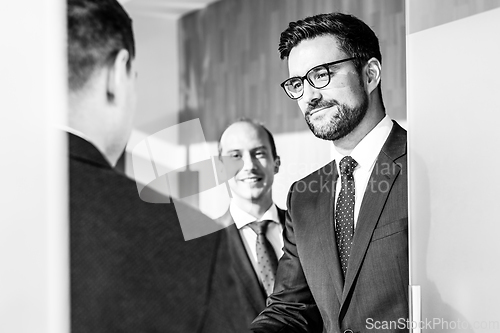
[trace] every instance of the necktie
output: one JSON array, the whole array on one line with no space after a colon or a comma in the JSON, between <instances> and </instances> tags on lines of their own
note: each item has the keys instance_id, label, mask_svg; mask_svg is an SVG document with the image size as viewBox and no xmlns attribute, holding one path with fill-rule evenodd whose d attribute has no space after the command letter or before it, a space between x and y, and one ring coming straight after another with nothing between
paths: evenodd
<instances>
[{"instance_id":1,"label":"necktie","mask_svg":"<svg viewBox=\"0 0 500 333\"><path fill-rule=\"evenodd\" d=\"M336 229L335 232L341 265L344 276L346 275L352 242L354 231L354 214L355 192L355 188L353 172L358 163L351 157L346 155L340 162L341 184L341 189L337 200L337 204L335 212Z\"/></svg>"},{"instance_id":2,"label":"necktie","mask_svg":"<svg viewBox=\"0 0 500 333\"><path fill-rule=\"evenodd\" d=\"M278 262L276 254L272 246L265 235L269 223L274 222L269 220L249 223L249 226L257 235L256 247L257 261L259 273L258 274L260 278L268 296L272 293L274 285L276 271Z\"/></svg>"}]
</instances>

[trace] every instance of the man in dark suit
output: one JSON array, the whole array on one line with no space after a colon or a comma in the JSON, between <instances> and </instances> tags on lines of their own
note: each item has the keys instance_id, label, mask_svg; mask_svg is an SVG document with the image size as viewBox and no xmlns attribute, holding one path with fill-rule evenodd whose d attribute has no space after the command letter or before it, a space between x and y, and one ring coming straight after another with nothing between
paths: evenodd
<instances>
[{"instance_id":1,"label":"man in dark suit","mask_svg":"<svg viewBox=\"0 0 500 333\"><path fill-rule=\"evenodd\" d=\"M183 236L174 204L147 204L139 198L135 182L112 170L124 149L130 134L135 105L135 91L134 42L131 20L116 0L68 0L68 42L69 106L67 130L69 139L69 161L71 293L71 329L72 333L85 332L232 332L230 318L221 311L223 303L211 300L212 293L223 295L225 300L233 302L232 282L225 266L227 252L220 245L220 235L214 234L186 242ZM183 218L209 224L214 222L200 213L185 208ZM205 329L204 324L213 310L220 314L211 330Z\"/></svg>"},{"instance_id":2,"label":"man in dark suit","mask_svg":"<svg viewBox=\"0 0 500 333\"><path fill-rule=\"evenodd\" d=\"M219 156L226 170L234 170L234 174L227 175L232 178L228 181L232 197L229 209L218 221L229 227L219 232L221 236L221 245L229 251L231 258L230 269L236 283L238 299L235 304L230 304L229 310L234 323L235 332L249 332L249 326L253 319L265 308L267 296L272 292L278 259L282 254L283 241L282 236L285 212L274 204L272 198L272 187L275 174L279 171L280 161L272 134L261 124L249 119L242 119L231 124L223 133L219 141ZM260 236L258 227L265 227Z\"/></svg>"},{"instance_id":3,"label":"man in dark suit","mask_svg":"<svg viewBox=\"0 0 500 333\"><path fill-rule=\"evenodd\" d=\"M284 238L284 254L279 263L274 293L270 297L271 302L252 324L253 332L363 332L382 327L384 332L407 331L406 322L408 315L408 237L406 131L386 115L380 87L382 67L378 39L367 25L355 17L338 13L318 15L294 22L281 34L279 49L282 60L287 57L290 77L281 84L289 98L296 99L310 129L317 137L332 141L334 148L334 161L292 185L287 202L288 207Z\"/></svg>"}]
</instances>

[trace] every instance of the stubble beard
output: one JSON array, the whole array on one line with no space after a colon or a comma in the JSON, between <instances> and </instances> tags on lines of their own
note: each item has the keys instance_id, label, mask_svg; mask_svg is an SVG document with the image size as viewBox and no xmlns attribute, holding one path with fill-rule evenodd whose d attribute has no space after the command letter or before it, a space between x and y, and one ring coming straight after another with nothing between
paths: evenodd
<instances>
[{"instance_id":1,"label":"stubble beard","mask_svg":"<svg viewBox=\"0 0 500 333\"><path fill-rule=\"evenodd\" d=\"M318 119L313 122L311 119L310 111L306 112L305 116L305 120L310 129L316 137L324 140L335 141L344 137L353 131L361 122L367 113L368 105L368 97L364 94L360 105L356 107L350 107L344 104L340 104L336 101L324 101L322 105L316 105L315 108L324 107L337 107L337 111L332 115L323 115L317 116ZM325 122L326 117L330 118Z\"/></svg>"}]
</instances>

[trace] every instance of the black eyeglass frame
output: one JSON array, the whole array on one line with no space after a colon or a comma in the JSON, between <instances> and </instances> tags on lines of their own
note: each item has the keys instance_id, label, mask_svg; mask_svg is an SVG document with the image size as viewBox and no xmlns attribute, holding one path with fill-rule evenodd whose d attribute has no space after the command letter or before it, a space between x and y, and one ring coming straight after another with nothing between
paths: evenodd
<instances>
[{"instance_id":1,"label":"black eyeglass frame","mask_svg":"<svg viewBox=\"0 0 500 333\"><path fill-rule=\"evenodd\" d=\"M304 81L307 80L309 84L313 87L317 89L320 89L325 87L330 83L331 79L331 77L330 66L341 63L356 59L356 57L351 57L349 58L343 59L323 64L314 67L307 71L307 73L303 76L302 77L298 76L292 77L287 79L280 84L280 85L283 89L288 97L295 100L301 98L303 95L304 89L303 87L301 95L297 97L293 97L290 95L285 87L285 84L289 81L293 79L300 79L303 85ZM328 80L326 84L321 86L315 86L308 77L309 73L320 67L325 67L328 73Z\"/></svg>"}]
</instances>

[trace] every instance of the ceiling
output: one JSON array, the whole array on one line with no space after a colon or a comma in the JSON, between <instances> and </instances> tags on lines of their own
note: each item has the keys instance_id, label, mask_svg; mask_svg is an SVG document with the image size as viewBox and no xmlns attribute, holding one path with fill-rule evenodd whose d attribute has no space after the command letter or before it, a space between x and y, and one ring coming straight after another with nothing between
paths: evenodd
<instances>
[{"instance_id":1,"label":"ceiling","mask_svg":"<svg viewBox=\"0 0 500 333\"><path fill-rule=\"evenodd\" d=\"M124 4L127 9L133 8L135 12L141 12L150 14L154 13L155 16L176 17L181 16L193 11L205 8L212 3L219 1L220 0L117 0L121 3Z\"/></svg>"}]
</instances>

